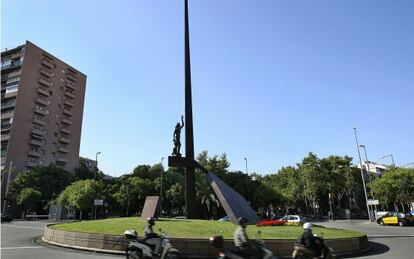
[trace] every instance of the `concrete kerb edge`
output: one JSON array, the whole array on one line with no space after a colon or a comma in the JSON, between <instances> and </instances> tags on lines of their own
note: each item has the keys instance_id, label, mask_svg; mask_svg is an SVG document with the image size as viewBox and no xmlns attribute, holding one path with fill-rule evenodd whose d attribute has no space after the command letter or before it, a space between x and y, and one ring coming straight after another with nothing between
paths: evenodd
<instances>
[{"instance_id":1,"label":"concrete kerb edge","mask_svg":"<svg viewBox=\"0 0 414 259\"><path fill-rule=\"evenodd\" d=\"M64 232L68 232L72 234L78 233L81 234L81 232L72 232L60 230L56 230L49 227L56 224L49 224L45 226L45 231L52 231L52 240L48 240L43 234L42 241L49 244L62 247L94 252L113 254L117 254L120 255L125 253L121 250L113 250L93 247L81 246L73 244L67 244L60 242L53 241L53 238L55 231ZM352 251L338 251L335 253L339 256L355 255L367 252L371 249L371 245L369 241L367 236L366 236L356 238L358 239L362 239L366 240L366 247L361 247L360 248L361 244L353 247ZM183 250L183 256L187 255ZM277 240L280 241L289 241L287 240ZM200 240L192 240L195 241L202 241ZM82 234L88 234L87 232ZM283 254L279 256L284 256ZM212 251L206 252L208 253ZM291 241L293 240L288 240Z\"/></svg>"},{"instance_id":2,"label":"concrete kerb edge","mask_svg":"<svg viewBox=\"0 0 414 259\"><path fill-rule=\"evenodd\" d=\"M43 235L42 237L42 241L48 244L61 247L73 249L86 251L103 253L112 254L122 255L126 252L115 250L100 249L87 247L80 246L70 245L56 242L48 240L45 239Z\"/></svg>"}]
</instances>

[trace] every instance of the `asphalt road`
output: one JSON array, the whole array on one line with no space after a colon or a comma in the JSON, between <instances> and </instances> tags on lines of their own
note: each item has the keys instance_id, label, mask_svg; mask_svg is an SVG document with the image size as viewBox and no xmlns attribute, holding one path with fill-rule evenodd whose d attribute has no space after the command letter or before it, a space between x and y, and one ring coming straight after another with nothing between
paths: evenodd
<instances>
[{"instance_id":1,"label":"asphalt road","mask_svg":"<svg viewBox=\"0 0 414 259\"><path fill-rule=\"evenodd\" d=\"M371 223L365 220L352 220L348 221L345 220L341 221L315 222L313 223L329 227L348 229L361 231L368 234L367 235L372 247L370 251L364 254L352 257L346 257L349 258L354 258L369 259L378 258L383 259L387 258L410 259L414 259L414 226L399 227L397 226L381 226L375 223Z\"/></svg>"},{"instance_id":2,"label":"asphalt road","mask_svg":"<svg viewBox=\"0 0 414 259\"><path fill-rule=\"evenodd\" d=\"M31 221L25 222L13 221L12 223L1 223L1 258L4 259L28 258L33 259L47 259L51 258L68 259L112 259L123 258L123 256L110 255L90 253L40 245L36 241L43 233L43 226L49 222L41 221ZM414 227L404 227L382 226L364 221L353 220L351 221L317 222L314 223L330 227L359 230L367 233L372 245L372 249L368 253L349 258L363 258L361 259L384 258L414 259Z\"/></svg>"},{"instance_id":3,"label":"asphalt road","mask_svg":"<svg viewBox=\"0 0 414 259\"><path fill-rule=\"evenodd\" d=\"M47 259L51 258L66 259L111 259L124 258L120 256L115 256L82 252L58 248L42 246L36 243L36 239L41 236L42 237L44 225L49 222L41 221L29 221L25 222L13 221L10 223L1 223L1 259Z\"/></svg>"}]
</instances>

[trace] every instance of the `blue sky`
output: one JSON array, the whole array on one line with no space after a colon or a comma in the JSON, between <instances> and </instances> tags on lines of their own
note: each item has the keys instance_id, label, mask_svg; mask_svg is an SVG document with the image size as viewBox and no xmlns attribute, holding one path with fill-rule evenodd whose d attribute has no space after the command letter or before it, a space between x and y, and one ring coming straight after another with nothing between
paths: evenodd
<instances>
[{"instance_id":1,"label":"blue sky","mask_svg":"<svg viewBox=\"0 0 414 259\"><path fill-rule=\"evenodd\" d=\"M369 0L326 1L226 0L190 1L190 21L195 149L196 153L206 150L211 154L227 153L233 170L244 170L244 157L248 157L248 171L264 174L275 172L283 166L296 164L311 150L321 157L333 154L357 156L352 127L357 127L361 144L366 144L369 160L390 163L389 159L379 160L381 156L392 153L398 166L414 162L414 2L409 0L391 1ZM128 173L138 164L154 164L171 153L173 127L184 112L183 17L183 1L142 0L108 1L2 0L1 39L2 48L15 46L29 40L88 75L80 154L93 159L97 151L102 152L99 158L100 167L106 174L117 175Z\"/></svg>"}]
</instances>

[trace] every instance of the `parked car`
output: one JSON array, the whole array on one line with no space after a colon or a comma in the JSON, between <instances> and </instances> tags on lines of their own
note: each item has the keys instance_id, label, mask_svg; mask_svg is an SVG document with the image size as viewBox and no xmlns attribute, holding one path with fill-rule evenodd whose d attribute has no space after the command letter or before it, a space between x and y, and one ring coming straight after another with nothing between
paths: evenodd
<instances>
[{"instance_id":1,"label":"parked car","mask_svg":"<svg viewBox=\"0 0 414 259\"><path fill-rule=\"evenodd\" d=\"M221 218L217 221L230 221L229 217L227 216Z\"/></svg>"},{"instance_id":2,"label":"parked car","mask_svg":"<svg viewBox=\"0 0 414 259\"><path fill-rule=\"evenodd\" d=\"M10 216L12 215L10 215L6 213L7 214L1 214L1 222L10 222L14 219Z\"/></svg>"},{"instance_id":3,"label":"parked car","mask_svg":"<svg viewBox=\"0 0 414 259\"><path fill-rule=\"evenodd\" d=\"M381 225L400 225L398 226L413 225L414 223L414 216L409 213L392 212L388 212L381 217L377 219L377 223Z\"/></svg>"},{"instance_id":4,"label":"parked car","mask_svg":"<svg viewBox=\"0 0 414 259\"><path fill-rule=\"evenodd\" d=\"M377 219L383 216L388 213L390 212L388 211L378 211L376 214L376 219Z\"/></svg>"},{"instance_id":5,"label":"parked car","mask_svg":"<svg viewBox=\"0 0 414 259\"><path fill-rule=\"evenodd\" d=\"M285 220L283 221L298 223L303 224L305 222L304 218L298 215L287 215L281 218L279 219L281 220Z\"/></svg>"}]
</instances>

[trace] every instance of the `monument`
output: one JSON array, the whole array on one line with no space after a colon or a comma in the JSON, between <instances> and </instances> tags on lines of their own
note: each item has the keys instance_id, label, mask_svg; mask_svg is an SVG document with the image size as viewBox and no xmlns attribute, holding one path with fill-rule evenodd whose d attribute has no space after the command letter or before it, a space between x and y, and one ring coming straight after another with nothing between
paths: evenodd
<instances>
[{"instance_id":1,"label":"monument","mask_svg":"<svg viewBox=\"0 0 414 259\"><path fill-rule=\"evenodd\" d=\"M185 167L185 212L187 218L192 219L197 217L197 212L195 207L196 201L195 178L195 169L198 168L205 172L211 185L221 204L232 222L236 223L238 217L242 216L248 219L249 223L254 224L258 219L257 215L246 200L238 193L222 181L216 176L201 166L194 158L193 122L192 111L191 71L190 60L189 29L188 0L185 0L184 20L185 32L185 120L185 124L181 116L182 123L177 123L174 131L173 138L174 146L172 156L168 156L168 166L173 167ZM181 145L180 138L181 129L185 126L185 157L181 156L180 149Z\"/></svg>"}]
</instances>

